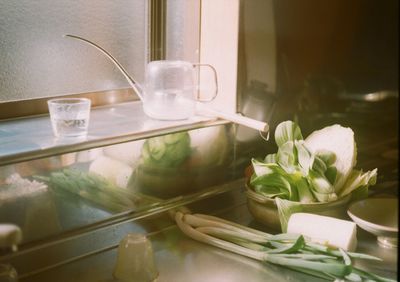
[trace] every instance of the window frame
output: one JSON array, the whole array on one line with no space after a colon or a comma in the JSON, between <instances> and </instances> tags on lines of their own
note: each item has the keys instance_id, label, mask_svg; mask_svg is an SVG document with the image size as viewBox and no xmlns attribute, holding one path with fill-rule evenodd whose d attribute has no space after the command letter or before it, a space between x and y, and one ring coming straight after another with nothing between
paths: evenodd
<instances>
[{"instance_id":1,"label":"window frame","mask_svg":"<svg viewBox=\"0 0 400 282\"><path fill-rule=\"evenodd\" d=\"M229 113L236 113L236 87L239 13L239 0L199 0L200 18L194 18L188 17L187 20L199 25L200 31L200 36L192 33L187 29L184 35L186 42L199 42L197 49L185 53L189 60L194 60L193 54L198 55L199 62L211 64L216 68L219 75L219 92L217 98L208 105L212 109ZM0 156L0 166L25 161L81 150L85 150L101 146L110 145L185 130L229 123L229 121L212 116L205 119L195 118L181 123L177 122L172 125L163 125L158 129L153 128L149 131L133 129L118 136L104 137L59 145L56 141L54 146L33 151L21 148L20 152ZM41 115L48 115L47 101L50 97L36 99L32 99L0 103L0 130L3 123L14 122L16 118L20 122L20 118L29 118ZM149 0L149 19L157 22L152 24L150 20L148 44L154 50L149 53L149 60L156 58L161 59L165 54L165 14L166 10L165 1ZM105 106L111 106L127 102L134 102L141 103L139 99L130 88L88 93L82 93L66 96L73 97L85 97L92 98L92 107ZM192 6L188 6L187 13L193 13ZM225 21L217 21L216 18L223 18ZM191 48L196 48L196 44L190 44ZM203 75L200 71L200 84ZM160 34L153 36L155 32ZM16 135L16 139L21 138Z\"/></svg>"}]
</instances>

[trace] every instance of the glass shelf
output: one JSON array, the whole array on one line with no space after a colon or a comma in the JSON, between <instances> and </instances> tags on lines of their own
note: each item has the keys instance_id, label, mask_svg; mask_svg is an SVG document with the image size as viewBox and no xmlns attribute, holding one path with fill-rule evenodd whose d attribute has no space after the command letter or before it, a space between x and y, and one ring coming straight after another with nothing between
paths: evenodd
<instances>
[{"instance_id":1,"label":"glass shelf","mask_svg":"<svg viewBox=\"0 0 400 282\"><path fill-rule=\"evenodd\" d=\"M109 105L92 108L91 113L88 136L81 138L70 138L58 139L53 135L49 115L44 115L0 121L0 166L10 164L61 154L83 150L141 139L164 134L186 130L228 123L228 121L202 116L195 116L187 120L173 121L164 121L151 119L144 114L141 101L132 101L118 104Z\"/></svg>"}]
</instances>

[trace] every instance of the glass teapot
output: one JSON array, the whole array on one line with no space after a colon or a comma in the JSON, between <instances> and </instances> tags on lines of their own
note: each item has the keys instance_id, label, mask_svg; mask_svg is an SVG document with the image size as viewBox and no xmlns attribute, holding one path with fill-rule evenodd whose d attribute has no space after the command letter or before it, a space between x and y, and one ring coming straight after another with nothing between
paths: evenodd
<instances>
[{"instance_id":1,"label":"glass teapot","mask_svg":"<svg viewBox=\"0 0 400 282\"><path fill-rule=\"evenodd\" d=\"M145 85L143 93L143 102L144 112L150 117L163 120L175 120L186 119L194 115L195 111L196 101L200 101L204 102L211 101L216 97L218 89L217 80L217 75L216 71L211 65L205 64L194 64L184 61L171 61L166 60L162 61L152 61L147 65L145 75ZM196 68L202 66L210 68L214 72L215 89L214 94L209 100L201 100L196 97L200 86L195 82Z\"/></svg>"}]
</instances>

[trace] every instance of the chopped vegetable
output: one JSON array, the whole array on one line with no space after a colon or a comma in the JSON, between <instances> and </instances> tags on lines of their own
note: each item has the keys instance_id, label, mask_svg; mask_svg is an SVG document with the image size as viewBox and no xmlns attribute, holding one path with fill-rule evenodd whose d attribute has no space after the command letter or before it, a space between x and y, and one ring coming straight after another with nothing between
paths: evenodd
<instances>
[{"instance_id":1,"label":"chopped vegetable","mask_svg":"<svg viewBox=\"0 0 400 282\"><path fill-rule=\"evenodd\" d=\"M286 267L307 274L328 280L345 280L355 279L373 281L394 281L365 271L357 268L353 265L352 260L354 258L370 260L382 260L379 258L364 254L351 252L347 252L343 250L307 241L302 235L296 234L285 233L274 235L266 233L228 221L216 217L200 214L191 214L178 211L175 214L175 220L178 226L183 233L195 240L221 248L231 252L261 261Z\"/></svg>"}]
</instances>

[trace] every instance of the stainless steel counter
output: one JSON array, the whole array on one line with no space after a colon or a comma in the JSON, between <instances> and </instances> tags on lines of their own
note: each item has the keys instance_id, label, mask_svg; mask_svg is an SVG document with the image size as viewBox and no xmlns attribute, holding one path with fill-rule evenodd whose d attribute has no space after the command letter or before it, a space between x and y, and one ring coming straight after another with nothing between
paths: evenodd
<instances>
[{"instance_id":1,"label":"stainless steel counter","mask_svg":"<svg viewBox=\"0 0 400 282\"><path fill-rule=\"evenodd\" d=\"M131 228L125 228L125 232L139 232L148 231L150 239L154 247L156 264L159 274L157 281L161 282L200 281L222 282L263 281L322 281L322 280L280 267L246 258L193 240L185 236L176 226L165 212L158 216L131 223ZM91 254L39 273L25 277L20 281L41 282L49 281L72 282L100 281L98 282L115 281L111 275L116 262L117 244L111 245ZM268 232L273 233L253 220L247 209L243 188L239 181L233 183L232 189L225 193L188 205L192 211L197 212L211 214ZM358 230L359 245L357 251L380 256L384 261L377 263L356 262L358 266L389 278L396 279L397 275L397 249L384 249L378 246L374 237L362 230ZM124 232L120 232L118 236L123 236ZM118 233L115 229L113 232Z\"/></svg>"},{"instance_id":2,"label":"stainless steel counter","mask_svg":"<svg viewBox=\"0 0 400 282\"><path fill-rule=\"evenodd\" d=\"M73 232L67 232L56 240L33 246L26 245L19 253L6 257L0 257L0 262L10 262L19 271L21 281L37 282L56 281L66 282L75 281L79 282L90 281L114 281L112 275L117 253L116 248L120 240L129 232L147 233L154 247L156 263L159 274L157 281L234 281L319 281L319 279L295 272L281 267L265 264L194 241L181 233L166 212L169 208L185 205L195 212L215 215L245 225L268 232L274 233L253 220L246 207L246 198L244 194L244 179L226 183L220 193L210 193L204 197L193 195L178 197L173 205L159 206L150 213L118 215L114 218L97 226L92 225ZM313 125L312 128L319 128L328 123L338 123L354 128L358 149L358 160L357 167L366 171L378 167L378 183L370 189L370 197L383 193L398 197L398 133L397 129L398 119L389 117L380 112L375 115L361 114L352 119L347 115L342 115L339 120L335 115L331 121L323 119L318 127ZM357 261L356 264L365 269L388 278L397 279L397 249L384 249L379 247L374 236L358 228L358 239L359 243L357 251L381 257L383 262L373 262ZM119 132L114 132L117 139L112 142L122 142L127 135L119 136ZM127 103L124 111L132 110ZM102 134L111 133L103 128ZM95 139L89 146L96 146Z\"/></svg>"}]
</instances>

